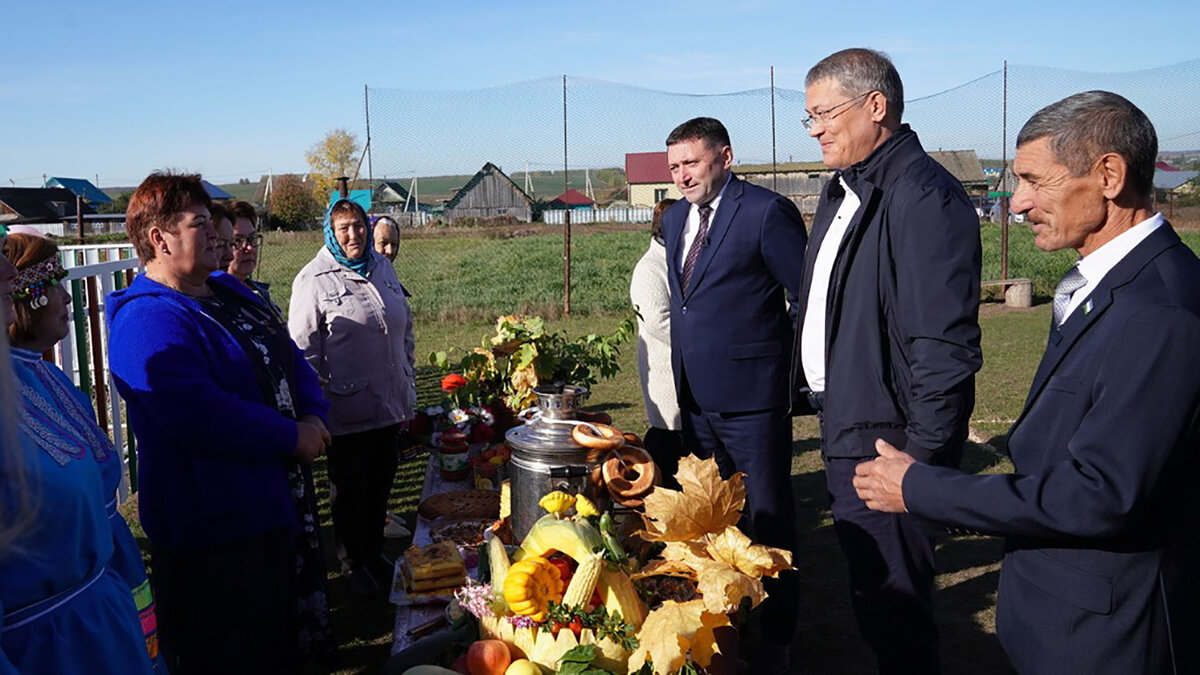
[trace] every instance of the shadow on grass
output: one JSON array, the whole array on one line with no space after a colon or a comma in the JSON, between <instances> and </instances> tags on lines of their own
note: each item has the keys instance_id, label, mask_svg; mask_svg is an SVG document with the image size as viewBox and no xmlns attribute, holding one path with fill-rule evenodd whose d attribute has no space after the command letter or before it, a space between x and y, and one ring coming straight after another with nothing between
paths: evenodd
<instances>
[{"instance_id":1,"label":"shadow on grass","mask_svg":"<svg viewBox=\"0 0 1200 675\"><path fill-rule=\"evenodd\" d=\"M363 598L351 593L339 559L329 508L329 484L324 458L314 463L314 479L316 483L327 568L329 572L329 600L332 626L339 646L340 673L377 673L390 654L395 618L395 608L382 593L377 597ZM415 529L416 511L429 459L428 451L400 460L387 510L402 517L410 530ZM412 542L406 539L384 539L384 555L393 560ZM380 528L384 525L384 514L380 514Z\"/></svg>"},{"instance_id":2,"label":"shadow on grass","mask_svg":"<svg viewBox=\"0 0 1200 675\"><path fill-rule=\"evenodd\" d=\"M808 438L793 442L794 466L792 484L796 500L797 554L795 562L800 574L801 600L797 630L793 643L794 673L866 674L878 672L875 655L859 633L850 603L846 563L833 528L818 439ZM995 675L1014 673L994 633L995 588L1004 543L994 538L970 537L947 539L938 546L938 574L935 596L935 614L939 628L944 672ZM996 465L1002 458L982 446L972 444L967 450L963 468L974 473Z\"/></svg>"}]
</instances>

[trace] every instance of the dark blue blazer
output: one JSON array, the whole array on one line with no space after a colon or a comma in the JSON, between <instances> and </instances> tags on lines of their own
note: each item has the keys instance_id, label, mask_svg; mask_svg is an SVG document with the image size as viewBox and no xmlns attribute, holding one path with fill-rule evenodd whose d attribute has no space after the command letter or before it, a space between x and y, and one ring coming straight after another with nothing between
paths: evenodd
<instances>
[{"instance_id":1,"label":"dark blue blazer","mask_svg":"<svg viewBox=\"0 0 1200 675\"><path fill-rule=\"evenodd\" d=\"M1145 239L1106 275L1099 286L1050 338L1023 411L1008 436L1015 473L1004 475L963 475L947 468L913 465L902 486L911 513L956 526L1008 537L999 588L997 632L1020 673L1200 673L1200 490L1196 486L1200 455L1200 262L1167 225Z\"/></svg>"},{"instance_id":2,"label":"dark blue blazer","mask_svg":"<svg viewBox=\"0 0 1200 675\"><path fill-rule=\"evenodd\" d=\"M794 331L787 302L795 306L807 236L801 214L793 203L781 195L733 176L726 186L708 232L708 243L697 260L689 290L680 289L682 235L691 204L683 199L663 214L663 227L667 250L671 305L672 362L678 392L685 372L693 398L703 411L715 412L741 412L788 407L788 377Z\"/></svg>"}]
</instances>

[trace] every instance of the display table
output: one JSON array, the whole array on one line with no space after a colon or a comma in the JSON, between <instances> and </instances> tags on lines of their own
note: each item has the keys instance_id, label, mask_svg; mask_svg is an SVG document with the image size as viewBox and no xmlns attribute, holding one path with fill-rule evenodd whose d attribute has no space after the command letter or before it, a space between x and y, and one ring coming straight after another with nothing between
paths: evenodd
<instances>
[{"instance_id":1,"label":"display table","mask_svg":"<svg viewBox=\"0 0 1200 675\"><path fill-rule=\"evenodd\" d=\"M396 611L391 654L395 654L414 644L420 637L414 638L409 635L410 630L444 615L445 603L419 605L405 605L397 606ZM421 494L422 500L434 494L472 488L468 479L457 481L444 481L433 460L433 453L428 463ZM422 546L431 544L430 529L432 522L418 515L413 533L412 546ZM398 563L390 588L394 589L398 572ZM438 630L449 630L447 625Z\"/></svg>"}]
</instances>

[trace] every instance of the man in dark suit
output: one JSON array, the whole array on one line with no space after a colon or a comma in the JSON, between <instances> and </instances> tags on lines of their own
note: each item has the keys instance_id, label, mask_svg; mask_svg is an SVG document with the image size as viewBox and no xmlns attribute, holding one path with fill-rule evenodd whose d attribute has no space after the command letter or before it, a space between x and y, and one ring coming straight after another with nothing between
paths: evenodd
<instances>
[{"instance_id":1,"label":"man in dark suit","mask_svg":"<svg viewBox=\"0 0 1200 675\"><path fill-rule=\"evenodd\" d=\"M996 632L1020 673L1200 673L1200 542L1200 492L1194 485L1200 458L1200 262L1152 207L1152 182L1157 151L1156 131L1141 110L1114 93L1091 91L1069 97L1037 112L1019 133L1014 170L1020 180L1011 205L1030 219L1038 247L1047 251L1073 248L1082 256L1057 289L1048 344L1021 415L1009 433L1008 447L1016 472L1003 475L965 475L948 468L920 465L881 442L879 459L860 467L855 484L869 508L890 512L906 511L953 526L1007 537L1000 582Z\"/></svg>"},{"instance_id":2,"label":"man in dark suit","mask_svg":"<svg viewBox=\"0 0 1200 675\"><path fill-rule=\"evenodd\" d=\"M759 543L795 551L794 510L791 480L791 424L789 416L788 372L794 332L787 300L794 307L807 235L800 212L790 200L759 186L742 181L731 173L733 157L728 132L717 119L697 118L681 124L667 137L667 157L673 180L685 197L663 215L670 291L672 363L681 408L685 451L703 457L714 456L726 478L737 470L745 473L752 532ZM768 580L762 614L764 648L758 651L759 672L773 672L787 666L786 646L791 642L795 626L798 588L794 572L784 572L778 580Z\"/></svg>"},{"instance_id":3,"label":"man in dark suit","mask_svg":"<svg viewBox=\"0 0 1200 675\"><path fill-rule=\"evenodd\" d=\"M875 651L881 673L938 673L940 668L932 606L935 534L931 526L905 515L870 512L853 491L854 467L875 457L875 439L884 438L917 460L937 465L958 466L974 401L974 374L982 364L977 321L981 258L978 218L959 181L925 153L915 133L902 121L903 89L898 73L885 55L868 49L847 49L824 58L806 76L806 128L820 144L825 164L838 170L820 199L805 260L800 301L801 319L794 376L796 411L814 410L820 415L823 455L835 529L848 564L852 606L862 634Z\"/></svg>"}]
</instances>

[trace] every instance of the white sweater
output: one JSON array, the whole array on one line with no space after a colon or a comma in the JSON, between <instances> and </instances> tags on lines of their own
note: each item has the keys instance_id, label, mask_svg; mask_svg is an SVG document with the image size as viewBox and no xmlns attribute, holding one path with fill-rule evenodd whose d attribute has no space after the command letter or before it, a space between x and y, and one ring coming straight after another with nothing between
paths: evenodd
<instances>
[{"instance_id":1,"label":"white sweater","mask_svg":"<svg viewBox=\"0 0 1200 675\"><path fill-rule=\"evenodd\" d=\"M651 426L671 430L681 430L681 419L671 362L670 313L670 300L665 246L652 240L649 248L636 265L632 274L630 290L631 301L639 314L638 365L647 417Z\"/></svg>"}]
</instances>

